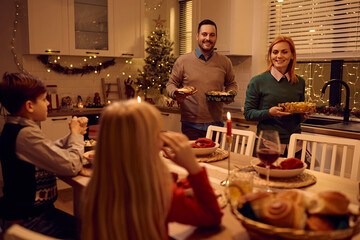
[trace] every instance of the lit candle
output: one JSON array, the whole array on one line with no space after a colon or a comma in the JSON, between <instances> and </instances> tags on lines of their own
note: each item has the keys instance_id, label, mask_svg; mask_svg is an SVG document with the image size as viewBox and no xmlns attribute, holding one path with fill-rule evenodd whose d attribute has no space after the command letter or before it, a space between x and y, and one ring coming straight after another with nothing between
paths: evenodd
<instances>
[{"instance_id":1,"label":"lit candle","mask_svg":"<svg viewBox=\"0 0 360 240\"><path fill-rule=\"evenodd\" d=\"M107 102L108 106L111 102L109 99Z\"/></svg>"},{"instance_id":2,"label":"lit candle","mask_svg":"<svg viewBox=\"0 0 360 240\"><path fill-rule=\"evenodd\" d=\"M141 99L139 95L137 98L137 100L140 104L141 103Z\"/></svg>"},{"instance_id":3,"label":"lit candle","mask_svg":"<svg viewBox=\"0 0 360 240\"><path fill-rule=\"evenodd\" d=\"M231 132L232 124L230 112L227 112L227 136L231 136Z\"/></svg>"},{"instance_id":4,"label":"lit candle","mask_svg":"<svg viewBox=\"0 0 360 240\"><path fill-rule=\"evenodd\" d=\"M79 102L78 104L78 108L83 108L84 107L83 103Z\"/></svg>"}]
</instances>

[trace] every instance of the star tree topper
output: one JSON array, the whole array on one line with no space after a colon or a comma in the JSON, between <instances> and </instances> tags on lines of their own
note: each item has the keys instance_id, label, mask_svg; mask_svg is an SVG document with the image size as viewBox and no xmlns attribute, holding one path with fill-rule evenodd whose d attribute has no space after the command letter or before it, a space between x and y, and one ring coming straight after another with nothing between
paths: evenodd
<instances>
[{"instance_id":1,"label":"star tree topper","mask_svg":"<svg viewBox=\"0 0 360 240\"><path fill-rule=\"evenodd\" d=\"M161 20L160 18L160 14L158 18L159 19L152 19L154 20L156 24L155 27L162 28L164 23L167 21L165 20Z\"/></svg>"}]
</instances>

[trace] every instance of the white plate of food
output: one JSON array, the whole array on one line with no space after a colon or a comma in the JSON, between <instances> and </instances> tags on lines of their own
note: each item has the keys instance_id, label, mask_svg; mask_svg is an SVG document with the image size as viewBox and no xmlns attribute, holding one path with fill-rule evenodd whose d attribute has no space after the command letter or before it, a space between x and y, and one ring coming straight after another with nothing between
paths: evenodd
<instances>
[{"instance_id":1,"label":"white plate of food","mask_svg":"<svg viewBox=\"0 0 360 240\"><path fill-rule=\"evenodd\" d=\"M282 162L287 159L278 159L273 165L276 167L280 167L280 168L271 168L269 174L270 177L281 178L285 178L294 177L302 173L306 169L307 165L306 163L302 162L302 167L291 169L287 169L281 168L281 163ZM258 165L262 162L258 159L253 159L252 161L251 159L251 164L258 173L262 175L266 176L266 169L264 166L260 166Z\"/></svg>"},{"instance_id":2,"label":"white plate of food","mask_svg":"<svg viewBox=\"0 0 360 240\"><path fill-rule=\"evenodd\" d=\"M195 155L207 155L211 154L216 151L216 150L219 146L219 143L213 143L216 144L212 147L200 147L198 148L192 147L192 150ZM194 141L189 141L190 146L191 145L195 144L196 141L192 140Z\"/></svg>"},{"instance_id":3,"label":"white plate of food","mask_svg":"<svg viewBox=\"0 0 360 240\"><path fill-rule=\"evenodd\" d=\"M83 156L86 160L92 164L94 163L95 154L95 150L92 150L85 152Z\"/></svg>"},{"instance_id":4,"label":"white plate of food","mask_svg":"<svg viewBox=\"0 0 360 240\"><path fill-rule=\"evenodd\" d=\"M186 87L185 87L177 89L176 93L177 92L179 94L188 95L186 96L191 95L192 95L196 93L197 91L198 90L194 87L192 86L188 86Z\"/></svg>"}]
</instances>

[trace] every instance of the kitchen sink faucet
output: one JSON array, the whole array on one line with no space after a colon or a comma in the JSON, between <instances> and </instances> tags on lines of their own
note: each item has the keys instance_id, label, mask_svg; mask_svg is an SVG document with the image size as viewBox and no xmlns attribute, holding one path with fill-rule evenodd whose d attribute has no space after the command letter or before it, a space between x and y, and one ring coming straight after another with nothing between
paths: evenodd
<instances>
[{"instance_id":1,"label":"kitchen sink faucet","mask_svg":"<svg viewBox=\"0 0 360 240\"><path fill-rule=\"evenodd\" d=\"M350 113L349 108L349 103L350 91L349 87L347 83L343 81L338 79L333 79L335 80L331 80L325 83L322 89L320 98L323 99L325 92L326 89L328 85L335 83L339 83L345 86L346 92L346 100L344 112L344 121L347 122L349 121L349 117Z\"/></svg>"}]
</instances>

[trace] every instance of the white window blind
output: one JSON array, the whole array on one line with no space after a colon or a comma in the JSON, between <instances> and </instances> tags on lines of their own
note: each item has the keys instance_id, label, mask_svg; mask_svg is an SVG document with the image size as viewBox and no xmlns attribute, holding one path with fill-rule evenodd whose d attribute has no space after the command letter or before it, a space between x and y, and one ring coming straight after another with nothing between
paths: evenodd
<instances>
[{"instance_id":1,"label":"white window blind","mask_svg":"<svg viewBox=\"0 0 360 240\"><path fill-rule=\"evenodd\" d=\"M192 51L192 1L190 0L181 0L180 2L179 0L180 9L179 30L179 55Z\"/></svg>"},{"instance_id":2,"label":"white window blind","mask_svg":"<svg viewBox=\"0 0 360 240\"><path fill-rule=\"evenodd\" d=\"M277 35L289 35L294 41L299 58L334 57L358 57L360 54L360 0L270 0L268 43L270 43Z\"/></svg>"}]
</instances>

